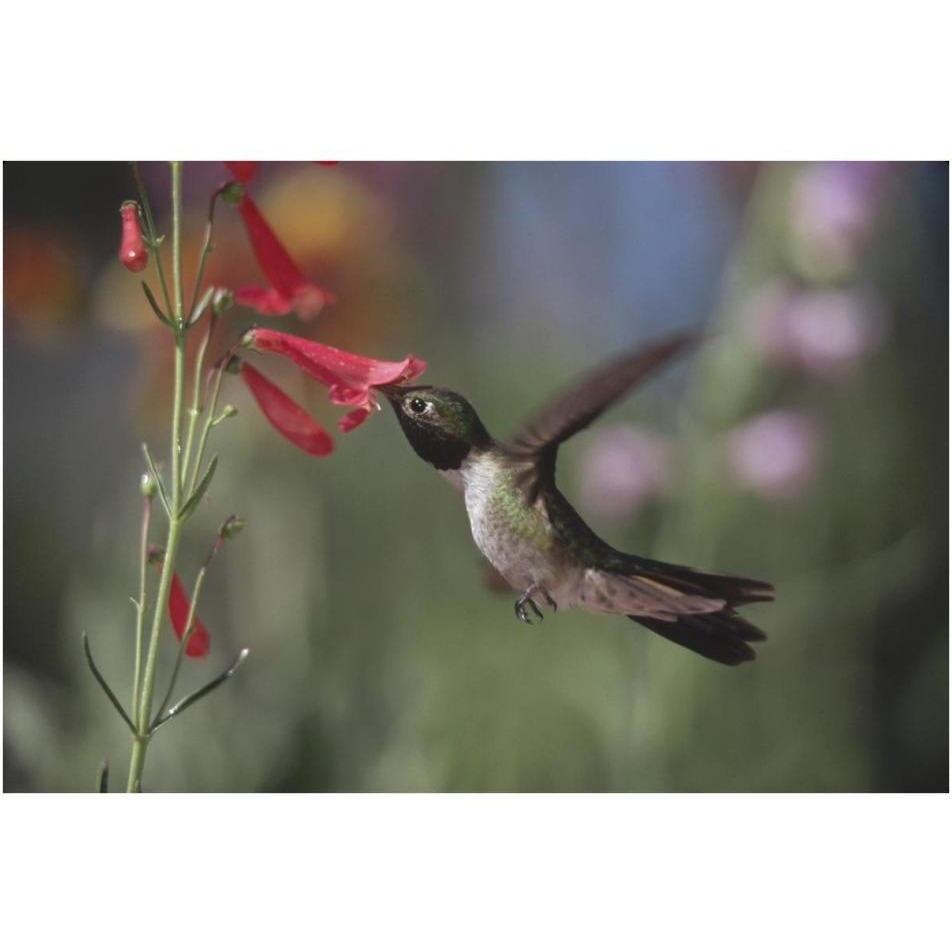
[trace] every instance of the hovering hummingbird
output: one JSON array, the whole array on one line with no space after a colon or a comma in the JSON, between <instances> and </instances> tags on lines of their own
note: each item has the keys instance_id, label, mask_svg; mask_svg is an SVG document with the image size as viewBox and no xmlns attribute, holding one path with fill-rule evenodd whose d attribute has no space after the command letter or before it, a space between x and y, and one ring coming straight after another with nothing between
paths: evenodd
<instances>
[{"instance_id":1,"label":"hovering hummingbird","mask_svg":"<svg viewBox=\"0 0 952 952\"><path fill-rule=\"evenodd\" d=\"M553 609L575 607L594 613L622 614L670 640L715 661L733 666L757 657L750 643L767 639L763 632L736 614L737 606L773 600L773 585L745 578L714 574L621 552L604 541L589 527L557 488L554 476L558 446L589 424L642 380L696 340L696 334L678 334L600 366L546 406L513 440L503 443L492 438L469 402L459 394L439 387L390 385L379 388L389 401L413 450L462 490L474 540L482 553L512 588L522 593L514 604L517 618L531 625L531 613L542 621L541 604Z\"/></svg>"}]
</instances>

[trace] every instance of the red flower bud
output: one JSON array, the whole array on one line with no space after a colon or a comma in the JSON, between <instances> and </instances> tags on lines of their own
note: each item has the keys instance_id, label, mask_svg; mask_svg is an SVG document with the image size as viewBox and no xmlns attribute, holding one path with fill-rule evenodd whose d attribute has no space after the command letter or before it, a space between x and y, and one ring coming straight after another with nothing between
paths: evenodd
<instances>
[{"instance_id":1,"label":"red flower bud","mask_svg":"<svg viewBox=\"0 0 952 952\"><path fill-rule=\"evenodd\" d=\"M138 206L135 202L130 201L123 204L120 209L122 221L122 234L118 260L131 272L140 272L146 267L148 260L148 252L143 238Z\"/></svg>"},{"instance_id":2,"label":"red flower bud","mask_svg":"<svg viewBox=\"0 0 952 952\"><path fill-rule=\"evenodd\" d=\"M245 362L241 369L241 375L265 416L274 428L286 438L308 454L325 457L333 451L333 441L329 434L296 403L274 384Z\"/></svg>"}]
</instances>

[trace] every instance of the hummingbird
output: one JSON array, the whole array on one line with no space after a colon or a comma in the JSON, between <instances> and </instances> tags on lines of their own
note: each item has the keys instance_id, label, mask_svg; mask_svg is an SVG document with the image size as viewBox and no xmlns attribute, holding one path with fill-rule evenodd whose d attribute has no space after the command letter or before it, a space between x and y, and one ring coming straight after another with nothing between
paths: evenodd
<instances>
[{"instance_id":1,"label":"hummingbird","mask_svg":"<svg viewBox=\"0 0 952 952\"><path fill-rule=\"evenodd\" d=\"M622 614L669 640L714 661L731 666L756 659L751 643L766 640L766 634L736 613L738 606L774 600L773 585L751 579L713 573L624 553L597 536L555 485L556 459L560 445L589 424L643 380L698 340L696 333L680 333L625 354L592 371L549 403L507 443L493 439L468 400L451 389L422 385L378 387L389 401L412 449L462 491L474 541L487 560L519 595L514 606L516 617L526 623L544 619L542 610L575 607L590 613Z\"/></svg>"}]
</instances>

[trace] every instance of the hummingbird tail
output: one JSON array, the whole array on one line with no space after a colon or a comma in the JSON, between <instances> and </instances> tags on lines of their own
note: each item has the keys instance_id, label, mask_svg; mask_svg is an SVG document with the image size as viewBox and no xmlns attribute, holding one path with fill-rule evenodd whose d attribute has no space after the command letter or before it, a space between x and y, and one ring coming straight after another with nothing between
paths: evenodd
<instances>
[{"instance_id":1,"label":"hummingbird tail","mask_svg":"<svg viewBox=\"0 0 952 952\"><path fill-rule=\"evenodd\" d=\"M713 613L684 615L672 621L632 615L628 617L665 638L714 661L733 666L756 659L756 654L749 642L766 641L766 634L728 608Z\"/></svg>"},{"instance_id":2,"label":"hummingbird tail","mask_svg":"<svg viewBox=\"0 0 952 952\"><path fill-rule=\"evenodd\" d=\"M773 601L774 589L771 584L741 577L714 574L672 564L632 556L628 568L634 570L640 578L667 588L675 596L670 602L670 613L654 611L627 616L661 636L703 656L726 665L736 665L756 659L756 654L750 643L767 640L764 632L737 614L735 608L752 603ZM711 611L699 611L690 607L692 603L704 598L721 600L721 604Z\"/></svg>"},{"instance_id":3,"label":"hummingbird tail","mask_svg":"<svg viewBox=\"0 0 952 952\"><path fill-rule=\"evenodd\" d=\"M674 564L634 556L629 558L628 570L659 583L668 585L682 593L721 599L731 608L758 602L769 602L774 600L775 594L773 584L742 577L711 573Z\"/></svg>"}]
</instances>

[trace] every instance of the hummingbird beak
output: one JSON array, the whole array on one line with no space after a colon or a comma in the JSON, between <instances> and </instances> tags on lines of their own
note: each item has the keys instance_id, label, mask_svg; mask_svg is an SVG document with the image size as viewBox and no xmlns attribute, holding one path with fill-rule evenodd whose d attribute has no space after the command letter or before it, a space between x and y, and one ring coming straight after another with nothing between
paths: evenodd
<instances>
[{"instance_id":1,"label":"hummingbird beak","mask_svg":"<svg viewBox=\"0 0 952 952\"><path fill-rule=\"evenodd\" d=\"M378 385L374 388L384 395L392 404L395 401L399 400L404 388L400 386L392 384Z\"/></svg>"}]
</instances>

